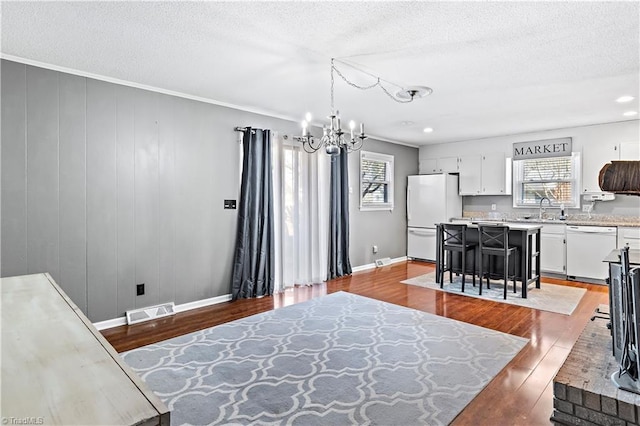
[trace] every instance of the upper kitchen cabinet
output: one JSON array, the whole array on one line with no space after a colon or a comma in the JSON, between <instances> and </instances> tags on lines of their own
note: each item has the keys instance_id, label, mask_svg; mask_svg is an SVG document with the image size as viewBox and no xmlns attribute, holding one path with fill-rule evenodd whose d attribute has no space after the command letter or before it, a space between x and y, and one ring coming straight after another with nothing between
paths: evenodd
<instances>
[{"instance_id":1,"label":"upper kitchen cabinet","mask_svg":"<svg viewBox=\"0 0 640 426\"><path fill-rule=\"evenodd\" d=\"M460 157L459 165L459 191L460 195L480 195L482 190L481 177L482 157L479 155L467 155Z\"/></svg>"},{"instance_id":2,"label":"upper kitchen cabinet","mask_svg":"<svg viewBox=\"0 0 640 426\"><path fill-rule=\"evenodd\" d=\"M504 153L499 152L488 154L461 156L458 163L460 176L459 184L460 195L506 195L511 194L511 160L506 158Z\"/></svg>"},{"instance_id":3,"label":"upper kitchen cabinet","mask_svg":"<svg viewBox=\"0 0 640 426\"><path fill-rule=\"evenodd\" d=\"M615 143L594 144L587 147L583 148L582 159L583 164L582 169L582 192L602 192L599 186L598 178L600 171L605 164L617 160L640 160L640 144L637 142L625 142L617 144Z\"/></svg>"},{"instance_id":4,"label":"upper kitchen cabinet","mask_svg":"<svg viewBox=\"0 0 640 426\"><path fill-rule=\"evenodd\" d=\"M619 153L619 160L625 160L629 161L634 160L640 160L640 142L636 141L637 142L626 142L620 144Z\"/></svg>"},{"instance_id":5,"label":"upper kitchen cabinet","mask_svg":"<svg viewBox=\"0 0 640 426\"><path fill-rule=\"evenodd\" d=\"M419 165L419 173L422 174L455 173L459 172L458 171L458 164L459 160L458 157L444 157L442 158L426 159L420 160Z\"/></svg>"}]
</instances>

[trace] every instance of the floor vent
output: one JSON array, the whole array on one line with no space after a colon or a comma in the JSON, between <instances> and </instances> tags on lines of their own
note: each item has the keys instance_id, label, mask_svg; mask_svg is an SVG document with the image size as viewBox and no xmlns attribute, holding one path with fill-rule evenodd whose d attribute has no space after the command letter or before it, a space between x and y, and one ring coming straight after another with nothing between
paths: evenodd
<instances>
[{"instance_id":1,"label":"floor vent","mask_svg":"<svg viewBox=\"0 0 640 426\"><path fill-rule=\"evenodd\" d=\"M148 307L126 311L126 318L129 325L168 316L175 314L175 307L174 302L170 302Z\"/></svg>"},{"instance_id":2,"label":"floor vent","mask_svg":"<svg viewBox=\"0 0 640 426\"><path fill-rule=\"evenodd\" d=\"M384 257L386 258L383 258L375 260L375 263L376 267L381 267L386 266L391 264L391 259L388 257Z\"/></svg>"}]
</instances>

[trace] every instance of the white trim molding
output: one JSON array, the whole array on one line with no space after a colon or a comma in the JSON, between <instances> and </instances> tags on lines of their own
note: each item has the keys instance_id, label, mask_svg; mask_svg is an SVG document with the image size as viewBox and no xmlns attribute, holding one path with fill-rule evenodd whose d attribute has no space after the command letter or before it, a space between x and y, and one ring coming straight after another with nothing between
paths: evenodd
<instances>
[{"instance_id":1,"label":"white trim molding","mask_svg":"<svg viewBox=\"0 0 640 426\"><path fill-rule=\"evenodd\" d=\"M364 265L356 266L352 268L352 272L358 272L376 268L375 262L373 263L366 264ZM403 257L392 258L390 264L400 263L408 260L407 256L401 256Z\"/></svg>"},{"instance_id":2,"label":"white trim molding","mask_svg":"<svg viewBox=\"0 0 640 426\"><path fill-rule=\"evenodd\" d=\"M192 302L189 302L175 306L175 312L178 313L190 310L213 305L226 302L231 300L231 294L226 294L224 295L200 300ZM127 324L126 315L118 318L92 323L99 330L103 330Z\"/></svg>"},{"instance_id":3,"label":"white trim molding","mask_svg":"<svg viewBox=\"0 0 640 426\"><path fill-rule=\"evenodd\" d=\"M293 117L276 113L272 111L249 107L218 101L214 99L202 97L181 92L174 91L120 79L69 68L12 55L6 54L0 52L0 59L5 59L10 61L74 75L112 83L169 95L201 102L220 106L280 119L293 122L299 122L299 117ZM419 145L392 140L369 134L369 138L381 141L414 148L419 148Z\"/></svg>"}]
</instances>

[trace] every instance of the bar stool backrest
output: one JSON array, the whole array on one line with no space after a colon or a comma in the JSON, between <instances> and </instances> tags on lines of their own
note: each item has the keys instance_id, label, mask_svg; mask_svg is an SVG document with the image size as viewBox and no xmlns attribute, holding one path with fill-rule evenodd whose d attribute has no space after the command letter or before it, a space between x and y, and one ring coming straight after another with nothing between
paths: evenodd
<instances>
[{"instance_id":1,"label":"bar stool backrest","mask_svg":"<svg viewBox=\"0 0 640 426\"><path fill-rule=\"evenodd\" d=\"M509 248L509 243L508 239L509 231L509 227L502 225L479 225L479 243L481 252L488 249L493 252L502 251L506 253Z\"/></svg>"},{"instance_id":2,"label":"bar stool backrest","mask_svg":"<svg viewBox=\"0 0 640 426\"><path fill-rule=\"evenodd\" d=\"M450 224L441 224L442 234L442 242L445 247L450 246L462 247L466 245L466 232L467 224Z\"/></svg>"}]
</instances>

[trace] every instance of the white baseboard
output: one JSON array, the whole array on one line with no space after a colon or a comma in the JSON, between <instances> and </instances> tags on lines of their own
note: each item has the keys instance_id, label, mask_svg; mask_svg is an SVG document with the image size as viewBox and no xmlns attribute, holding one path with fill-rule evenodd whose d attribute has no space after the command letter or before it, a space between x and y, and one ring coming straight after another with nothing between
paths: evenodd
<instances>
[{"instance_id":1,"label":"white baseboard","mask_svg":"<svg viewBox=\"0 0 640 426\"><path fill-rule=\"evenodd\" d=\"M376 267L375 263L369 263L371 264L359 265L361 266L352 267L352 272L357 272L371 269L375 269ZM407 260L407 256L400 256L402 257L392 258L391 260L391 264L398 263L402 262Z\"/></svg>"},{"instance_id":2,"label":"white baseboard","mask_svg":"<svg viewBox=\"0 0 640 426\"><path fill-rule=\"evenodd\" d=\"M225 302L229 301L233 298L231 294L224 295L215 297L182 304L176 306L175 309L176 313L198 308L208 306Z\"/></svg>"},{"instance_id":3,"label":"white baseboard","mask_svg":"<svg viewBox=\"0 0 640 426\"><path fill-rule=\"evenodd\" d=\"M116 318L93 323L97 330L102 330L111 328L127 324L126 317L126 316Z\"/></svg>"},{"instance_id":4,"label":"white baseboard","mask_svg":"<svg viewBox=\"0 0 640 426\"><path fill-rule=\"evenodd\" d=\"M231 300L231 294L227 294L220 296L186 303L175 306L175 312L178 313L198 308L226 302ZM127 324L126 319L126 315L118 318L92 323L99 330L107 329ZM357 272L376 268L375 262L369 264L357 266L352 268L352 272ZM400 257L391 259L391 264L402 262L407 260L407 256Z\"/></svg>"},{"instance_id":5,"label":"white baseboard","mask_svg":"<svg viewBox=\"0 0 640 426\"><path fill-rule=\"evenodd\" d=\"M229 301L231 300L231 294L227 294L221 296L189 302L175 306L175 312L178 313L198 308L217 304ZM118 318L92 323L99 330L107 329L127 324L126 315Z\"/></svg>"}]
</instances>

